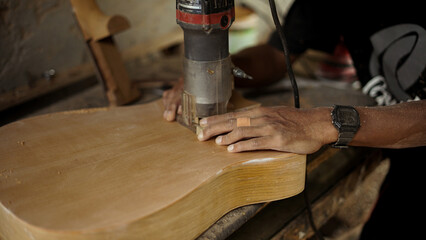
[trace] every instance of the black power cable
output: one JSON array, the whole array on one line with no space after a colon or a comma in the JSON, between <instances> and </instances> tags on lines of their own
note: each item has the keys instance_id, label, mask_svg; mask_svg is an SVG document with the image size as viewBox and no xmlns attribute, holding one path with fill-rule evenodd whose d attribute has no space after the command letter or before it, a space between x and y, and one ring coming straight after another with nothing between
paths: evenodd
<instances>
[{"instance_id":1,"label":"black power cable","mask_svg":"<svg viewBox=\"0 0 426 240\"><path fill-rule=\"evenodd\" d=\"M278 17L275 2L274 0L269 0L271 11L275 26L280 37L286 61L287 72L289 76L292 86L293 90L294 102L295 108L300 108L299 97L299 95L297 83L294 75L288 50L285 35Z\"/></svg>"},{"instance_id":2,"label":"black power cable","mask_svg":"<svg viewBox=\"0 0 426 240\"><path fill-rule=\"evenodd\" d=\"M275 2L274 0L269 0L272 15L275 26L280 37L286 61L286 65L288 74L292 85L294 98L294 102L295 108L300 108L299 97L299 93L297 83L292 69L291 62L287 46L285 35L278 17ZM322 240L323 238L322 234L317 229L313 220L312 208L307 194L307 172L305 172L305 179L304 198L307 211L310 224L317 238L318 239Z\"/></svg>"}]
</instances>

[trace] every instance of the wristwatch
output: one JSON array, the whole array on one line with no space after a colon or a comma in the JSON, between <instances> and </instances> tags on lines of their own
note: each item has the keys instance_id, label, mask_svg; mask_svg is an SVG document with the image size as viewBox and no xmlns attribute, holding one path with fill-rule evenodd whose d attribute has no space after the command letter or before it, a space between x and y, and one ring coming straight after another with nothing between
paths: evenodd
<instances>
[{"instance_id":1,"label":"wristwatch","mask_svg":"<svg viewBox=\"0 0 426 240\"><path fill-rule=\"evenodd\" d=\"M359 115L356 109L351 106L347 106L335 105L331 113L332 118L332 122L338 131L338 137L337 141L330 146L337 148L347 148L349 144L355 135L358 130L360 126L360 120Z\"/></svg>"}]
</instances>

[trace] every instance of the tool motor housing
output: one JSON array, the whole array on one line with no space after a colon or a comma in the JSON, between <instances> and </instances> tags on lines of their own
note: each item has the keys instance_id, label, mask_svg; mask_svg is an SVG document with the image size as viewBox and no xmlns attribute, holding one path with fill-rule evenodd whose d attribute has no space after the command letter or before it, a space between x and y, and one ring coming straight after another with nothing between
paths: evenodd
<instances>
[{"instance_id":1,"label":"tool motor housing","mask_svg":"<svg viewBox=\"0 0 426 240\"><path fill-rule=\"evenodd\" d=\"M184 33L184 47L185 51L184 68L184 90L182 98L183 111L182 116L184 124L190 126L198 123L199 118L225 113L227 109L227 105L232 93L233 84L232 65L229 52L229 29L235 19L235 15L234 0L176 0L176 18Z\"/></svg>"}]
</instances>

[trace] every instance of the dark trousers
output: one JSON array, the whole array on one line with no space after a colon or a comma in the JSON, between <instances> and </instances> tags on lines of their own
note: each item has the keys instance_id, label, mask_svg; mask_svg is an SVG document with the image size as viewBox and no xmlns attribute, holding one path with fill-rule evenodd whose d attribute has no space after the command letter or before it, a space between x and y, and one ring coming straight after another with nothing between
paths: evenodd
<instances>
[{"instance_id":1,"label":"dark trousers","mask_svg":"<svg viewBox=\"0 0 426 240\"><path fill-rule=\"evenodd\" d=\"M378 201L369 219L365 225L359 240L403 239L426 239L426 234L425 205L424 196L426 192L425 180L426 174L426 147L415 148L396 150L384 150L385 156L391 160L391 165L388 173L382 185Z\"/></svg>"}]
</instances>

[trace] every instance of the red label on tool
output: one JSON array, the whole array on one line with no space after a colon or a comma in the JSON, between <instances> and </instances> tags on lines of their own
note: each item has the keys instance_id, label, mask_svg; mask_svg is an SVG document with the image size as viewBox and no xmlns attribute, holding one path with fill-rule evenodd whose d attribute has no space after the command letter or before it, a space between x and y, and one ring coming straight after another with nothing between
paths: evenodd
<instances>
[{"instance_id":1,"label":"red label on tool","mask_svg":"<svg viewBox=\"0 0 426 240\"><path fill-rule=\"evenodd\" d=\"M193 14L180 11L177 8L176 13L176 17L179 21L190 24L201 25L210 25L221 24L224 29L228 28L234 19L235 17L235 9L233 8L227 11L219 13L215 13L207 15L197 14ZM225 17L226 16L228 18L227 25L223 26L223 17Z\"/></svg>"}]
</instances>

